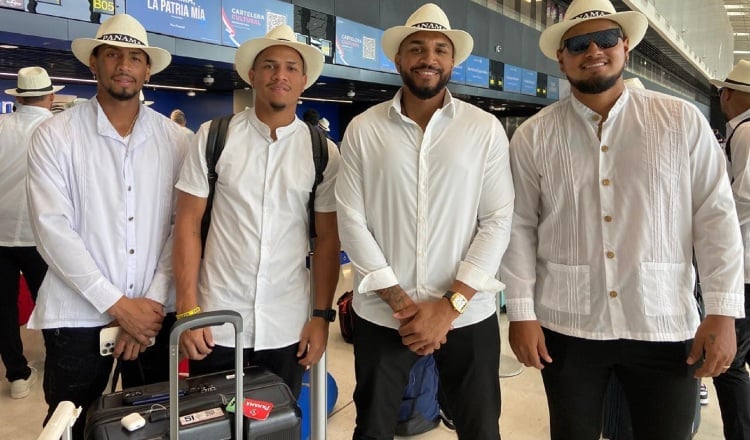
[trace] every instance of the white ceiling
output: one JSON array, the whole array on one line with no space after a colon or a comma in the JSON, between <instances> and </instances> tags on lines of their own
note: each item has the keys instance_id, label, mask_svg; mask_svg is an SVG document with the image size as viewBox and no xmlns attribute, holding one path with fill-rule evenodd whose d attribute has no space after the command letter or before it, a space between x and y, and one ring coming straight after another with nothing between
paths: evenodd
<instances>
[{"instance_id":1,"label":"white ceiling","mask_svg":"<svg viewBox=\"0 0 750 440\"><path fill-rule=\"evenodd\" d=\"M741 54L735 53L734 58L736 63L741 59L746 59L750 60L750 0L723 0L735 35L734 40L734 51L746 51L749 53ZM742 15L729 15L735 12Z\"/></svg>"}]
</instances>

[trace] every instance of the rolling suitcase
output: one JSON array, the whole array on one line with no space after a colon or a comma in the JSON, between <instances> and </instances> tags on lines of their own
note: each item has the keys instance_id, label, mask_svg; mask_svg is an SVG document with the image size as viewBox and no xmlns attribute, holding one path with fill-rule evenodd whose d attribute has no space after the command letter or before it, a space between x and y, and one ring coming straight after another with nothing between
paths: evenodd
<instances>
[{"instance_id":1,"label":"rolling suitcase","mask_svg":"<svg viewBox=\"0 0 750 440\"><path fill-rule=\"evenodd\" d=\"M230 322L235 326L237 354L236 371L242 371L242 319L235 311L203 313L177 322L170 333L170 382L137 387L105 395L95 401L88 413L84 438L92 440L117 439L199 439L229 440L234 438L278 440L300 439L301 429L301 413L291 392L279 377L261 368L251 367L244 370L244 378L232 371L178 379L179 335L187 329ZM235 417L233 413L227 411L227 405L238 392L247 399L248 411L255 418ZM145 425L131 432L126 429L121 421L131 413L138 413L145 421ZM237 399L236 414L243 415L243 399ZM238 428L243 435L234 436Z\"/></svg>"}]
</instances>

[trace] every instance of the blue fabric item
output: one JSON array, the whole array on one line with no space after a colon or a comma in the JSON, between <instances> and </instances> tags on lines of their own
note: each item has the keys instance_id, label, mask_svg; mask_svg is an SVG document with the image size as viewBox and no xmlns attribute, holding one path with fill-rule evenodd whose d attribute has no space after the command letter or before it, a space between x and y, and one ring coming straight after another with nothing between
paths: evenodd
<instances>
[{"instance_id":1,"label":"blue fabric item","mask_svg":"<svg viewBox=\"0 0 750 440\"><path fill-rule=\"evenodd\" d=\"M298 400L298 406L300 407L302 414L301 440L310 440L311 415L310 404L311 393L310 395L310 380L309 376L310 370L306 370L303 376L302 386ZM338 388L335 380L331 374L327 372L327 415L330 416L337 400L338 394Z\"/></svg>"},{"instance_id":2,"label":"blue fabric item","mask_svg":"<svg viewBox=\"0 0 750 440\"><path fill-rule=\"evenodd\" d=\"M439 404L437 399L438 387L438 373L436 364L433 355L427 355L419 358L412 367L409 376L409 381L404 393L398 414L398 421L395 433L400 436L417 435L433 429L439 424Z\"/></svg>"}]
</instances>

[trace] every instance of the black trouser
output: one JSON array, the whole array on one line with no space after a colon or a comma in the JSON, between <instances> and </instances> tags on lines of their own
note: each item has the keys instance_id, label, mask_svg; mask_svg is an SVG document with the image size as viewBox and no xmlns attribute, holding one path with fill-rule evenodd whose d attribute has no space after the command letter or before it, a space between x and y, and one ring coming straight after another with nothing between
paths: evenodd
<instances>
[{"instance_id":1,"label":"black trouser","mask_svg":"<svg viewBox=\"0 0 750 440\"><path fill-rule=\"evenodd\" d=\"M448 409L457 428L458 438L464 440L499 440L500 395L499 376L500 335L497 318L494 314L481 322L452 330L447 334L447 342L434 355L439 373L441 387L447 397ZM354 396L357 413L353 440L393 440L399 407L408 380L410 369L417 359L417 355L404 346L400 336L396 330L380 326L363 319L355 314L353 335L355 362L356 385Z\"/></svg>"},{"instance_id":2,"label":"black trouser","mask_svg":"<svg viewBox=\"0 0 750 440\"><path fill-rule=\"evenodd\" d=\"M256 351L250 347L243 350L243 362L245 367L254 366L261 366L279 376L289 387L296 400L301 390L302 378L306 368L298 363L299 359L296 354L299 344L297 343L281 348ZM204 360L189 362L190 375L199 375L231 370L235 369L235 348L216 345Z\"/></svg>"},{"instance_id":3,"label":"black trouser","mask_svg":"<svg viewBox=\"0 0 750 440\"><path fill-rule=\"evenodd\" d=\"M721 412L724 435L727 440L737 440L750 439L750 378L747 371L746 366L750 361L750 284L745 284L745 318L735 320L735 325L737 344L736 356L728 370L713 379Z\"/></svg>"},{"instance_id":4,"label":"black trouser","mask_svg":"<svg viewBox=\"0 0 750 440\"><path fill-rule=\"evenodd\" d=\"M599 440L602 430L602 410L604 398L611 375L615 375L621 384L631 413L634 438L641 440L662 439L684 440L690 439L695 411L695 402L699 382L693 376L697 366L687 366L686 361L693 340L678 342L651 342L627 340L590 340L572 337L544 329L546 345L553 362L545 365L542 374L549 405L551 440Z\"/></svg>"},{"instance_id":5,"label":"black trouser","mask_svg":"<svg viewBox=\"0 0 750 440\"><path fill-rule=\"evenodd\" d=\"M39 288L46 273L47 265L38 253L35 247L0 247L0 356L6 368L6 377L10 382L28 377L30 373L28 362L23 353L23 348L18 321L18 301L20 272L23 272L33 299L35 302Z\"/></svg>"},{"instance_id":6,"label":"black trouser","mask_svg":"<svg viewBox=\"0 0 750 440\"><path fill-rule=\"evenodd\" d=\"M114 360L111 356L100 356L99 351L99 334L102 327L91 328L60 328L43 330L46 352L44 379L45 400L49 406L47 416L44 422L46 424L59 403L68 400L81 407L82 411L73 428L73 440L83 440L86 413L90 405L104 392L111 373ZM168 381L169 377L169 333L176 316L172 313L165 317L155 343L133 361L121 362L122 382L123 388Z\"/></svg>"}]
</instances>

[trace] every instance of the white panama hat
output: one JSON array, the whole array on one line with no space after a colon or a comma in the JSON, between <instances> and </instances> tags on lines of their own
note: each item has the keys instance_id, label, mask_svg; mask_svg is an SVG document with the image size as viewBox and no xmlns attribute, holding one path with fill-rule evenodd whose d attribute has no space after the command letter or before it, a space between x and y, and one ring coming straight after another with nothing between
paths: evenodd
<instances>
[{"instance_id":1,"label":"white panama hat","mask_svg":"<svg viewBox=\"0 0 750 440\"><path fill-rule=\"evenodd\" d=\"M719 88L727 88L744 92L750 93L750 61L744 60L740 60L729 73L727 77L724 81L716 80L710 80L710 83Z\"/></svg>"},{"instance_id":2,"label":"white panama hat","mask_svg":"<svg viewBox=\"0 0 750 440\"><path fill-rule=\"evenodd\" d=\"M325 118L321 118L318 123L318 126L322 129L327 132L330 132L330 122Z\"/></svg>"},{"instance_id":3,"label":"white panama hat","mask_svg":"<svg viewBox=\"0 0 750 440\"><path fill-rule=\"evenodd\" d=\"M46 70L41 67L34 66L22 68L18 71L17 84L17 88L6 89L5 93L12 96L27 97L31 97L42 96L54 93L64 88L64 86L53 86L50 78Z\"/></svg>"},{"instance_id":4,"label":"white panama hat","mask_svg":"<svg viewBox=\"0 0 750 440\"><path fill-rule=\"evenodd\" d=\"M449 21L443 10L433 3L427 3L416 10L407 20L405 26L395 26L385 30L381 41L381 45L386 56L394 62L400 46L404 39L414 33L421 31L428 31L441 33L451 40L454 48L454 64L459 65L471 54L473 47L473 39L470 34L462 30L455 30L451 29Z\"/></svg>"},{"instance_id":5,"label":"white panama hat","mask_svg":"<svg viewBox=\"0 0 750 440\"><path fill-rule=\"evenodd\" d=\"M569 6L563 20L545 29L540 36L539 46L544 55L553 60L557 61L557 52L561 46L562 38L569 29L581 23L592 20L603 19L615 22L622 28L624 35L629 41L629 49L631 50L644 38L648 25L648 20L642 13L633 11L617 12L609 0L574 0Z\"/></svg>"},{"instance_id":6,"label":"white panama hat","mask_svg":"<svg viewBox=\"0 0 750 440\"><path fill-rule=\"evenodd\" d=\"M263 37L249 39L240 45L235 55L235 68L238 74L246 83L250 84L249 75L249 71L252 67L257 56L268 47L281 45L289 47L297 51L303 59L307 78L306 89L315 83L323 70L324 60L324 56L320 50L315 47L297 41L294 31L288 25L284 24L276 27L271 30Z\"/></svg>"},{"instance_id":7,"label":"white panama hat","mask_svg":"<svg viewBox=\"0 0 750 440\"><path fill-rule=\"evenodd\" d=\"M171 63L171 54L165 49L149 46L146 30L136 19L127 14L117 14L105 20L99 27L95 38L79 38L74 40L71 45L73 53L79 61L88 66L91 53L98 46L105 44L118 47L142 49L149 57L151 74L155 74L165 69Z\"/></svg>"}]
</instances>

